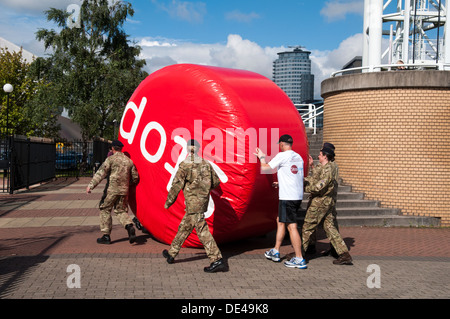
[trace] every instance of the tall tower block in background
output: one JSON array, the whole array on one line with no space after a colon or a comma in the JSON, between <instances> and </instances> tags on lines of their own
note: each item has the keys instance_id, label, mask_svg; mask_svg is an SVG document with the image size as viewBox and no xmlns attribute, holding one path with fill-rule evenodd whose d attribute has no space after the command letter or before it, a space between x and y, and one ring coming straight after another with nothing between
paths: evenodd
<instances>
[{"instance_id":1,"label":"tall tower block in background","mask_svg":"<svg viewBox=\"0 0 450 319\"><path fill-rule=\"evenodd\" d=\"M299 46L294 46L292 51L287 51L278 53L278 58L273 63L273 81L287 94L294 104L303 103L314 99L314 76L311 72L311 61L309 57L311 52L304 50Z\"/></svg>"}]
</instances>

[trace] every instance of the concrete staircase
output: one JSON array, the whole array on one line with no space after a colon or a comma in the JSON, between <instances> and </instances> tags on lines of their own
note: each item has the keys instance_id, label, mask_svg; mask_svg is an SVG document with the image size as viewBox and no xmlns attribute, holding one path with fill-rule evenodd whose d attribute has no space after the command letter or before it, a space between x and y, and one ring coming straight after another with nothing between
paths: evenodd
<instances>
[{"instance_id":1,"label":"concrete staircase","mask_svg":"<svg viewBox=\"0 0 450 319\"><path fill-rule=\"evenodd\" d=\"M310 154L315 161L315 162L319 162L318 161L317 155L318 156L323 143L323 130L318 128L316 134L313 134L313 129L309 128L306 128L307 137L308 137L309 146L309 150Z\"/></svg>"},{"instance_id":2,"label":"concrete staircase","mask_svg":"<svg viewBox=\"0 0 450 319\"><path fill-rule=\"evenodd\" d=\"M413 216L402 215L398 209L381 207L380 202L376 200L371 200L365 199L364 193L353 192L351 185L344 185L341 180L339 184L337 202L336 207L338 223L341 226L405 226L410 227L429 226L440 226L440 219L431 217ZM322 134L322 130L318 130L316 136L311 129L307 129L307 134L310 145L310 153L316 163L319 152L323 143ZM306 212L306 207L308 202L309 194L305 194L302 204L302 216L299 221L299 226L303 221L304 215Z\"/></svg>"}]
</instances>

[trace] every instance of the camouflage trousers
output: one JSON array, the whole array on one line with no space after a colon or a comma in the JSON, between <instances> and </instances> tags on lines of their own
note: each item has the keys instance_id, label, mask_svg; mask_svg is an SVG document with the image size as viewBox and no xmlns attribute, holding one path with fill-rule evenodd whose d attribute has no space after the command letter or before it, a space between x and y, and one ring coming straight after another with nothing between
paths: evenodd
<instances>
[{"instance_id":1,"label":"camouflage trousers","mask_svg":"<svg viewBox=\"0 0 450 319\"><path fill-rule=\"evenodd\" d=\"M203 245L205 249L207 255L211 262L214 262L222 258L222 256L217 244L209 230L209 228L206 222L204 217L204 213L196 213L194 214L185 214L179 225L177 234L171 244L169 251L168 251L171 256L175 258L178 254L183 244L187 238L192 232L195 228L197 234L200 241Z\"/></svg>"},{"instance_id":2,"label":"camouflage trousers","mask_svg":"<svg viewBox=\"0 0 450 319\"><path fill-rule=\"evenodd\" d=\"M115 214L119 221L124 227L129 224L133 224L131 217L128 214L128 195L114 195L108 194L100 204L100 228L101 232L105 234L110 235L112 227L112 221L111 210L113 209Z\"/></svg>"},{"instance_id":3,"label":"camouflage trousers","mask_svg":"<svg viewBox=\"0 0 450 319\"><path fill-rule=\"evenodd\" d=\"M302 229L302 245L305 252L312 239L315 240L314 236L318 225L323 221L323 228L330 242L335 249L338 255L340 255L349 251L343 239L338 230L336 216L335 204L333 200L323 202L317 201L308 208Z\"/></svg>"}]
</instances>

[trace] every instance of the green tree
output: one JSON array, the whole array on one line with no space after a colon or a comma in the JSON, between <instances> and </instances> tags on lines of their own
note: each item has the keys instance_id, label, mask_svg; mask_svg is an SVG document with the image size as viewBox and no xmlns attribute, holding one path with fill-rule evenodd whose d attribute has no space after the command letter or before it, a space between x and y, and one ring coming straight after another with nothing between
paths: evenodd
<instances>
[{"instance_id":1,"label":"green tree","mask_svg":"<svg viewBox=\"0 0 450 319\"><path fill-rule=\"evenodd\" d=\"M146 61L137 59L141 49L135 45L131 45L126 34L123 29L123 25L128 16L133 16L134 12L130 3L119 1L112 4L107 0L84 0L81 6L79 27L68 22L69 13L53 8L46 11L47 19L56 23L60 31L41 29L36 33L37 39L44 42L46 49L52 48L52 52L46 60L41 62L38 73L48 78L53 84L49 87L47 93L52 95L51 102L66 108L72 120L81 126L83 139L86 141L95 136L113 138L113 128L112 123L120 121L125 105L137 86L148 75L142 69Z\"/></svg>"},{"instance_id":2,"label":"green tree","mask_svg":"<svg viewBox=\"0 0 450 319\"><path fill-rule=\"evenodd\" d=\"M1 89L2 106L0 113L0 132L3 137L6 133L6 126L8 126L8 133L13 134L29 136L54 137L59 128L56 122L58 111L39 103L34 103L34 99L47 85L44 80L35 79L30 73L31 67L23 58L21 50L17 52L10 52L3 48L0 51L0 78L2 81L2 86L7 83L11 84L14 88L9 97L9 108L7 108L7 97L5 92Z\"/></svg>"}]
</instances>

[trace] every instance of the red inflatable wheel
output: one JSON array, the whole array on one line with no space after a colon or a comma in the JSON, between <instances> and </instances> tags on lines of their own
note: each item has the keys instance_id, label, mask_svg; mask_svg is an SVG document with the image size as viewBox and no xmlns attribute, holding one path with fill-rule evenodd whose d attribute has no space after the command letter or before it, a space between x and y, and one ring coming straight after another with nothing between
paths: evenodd
<instances>
[{"instance_id":1,"label":"red inflatable wheel","mask_svg":"<svg viewBox=\"0 0 450 319\"><path fill-rule=\"evenodd\" d=\"M214 238L220 243L264 234L274 229L277 214L278 190L271 187L273 175L261 174L259 161L254 154L257 146L267 154L267 161L278 153L278 137L289 133L294 139L293 149L303 157L305 164L304 170L307 174L308 144L304 126L296 109L285 93L269 79L253 72L188 64L180 64L167 67L151 74L140 84L130 99L123 113L119 137L137 168L140 175L140 182L130 195L130 207L142 225L159 241L170 244L175 235L184 212L184 198L181 191L175 204L166 211L164 203L179 162L186 157L186 141L193 137L201 143L201 156L210 161L221 179L221 185L212 192L209 209L205 216ZM194 230L184 244L188 247L202 247Z\"/></svg>"}]
</instances>

